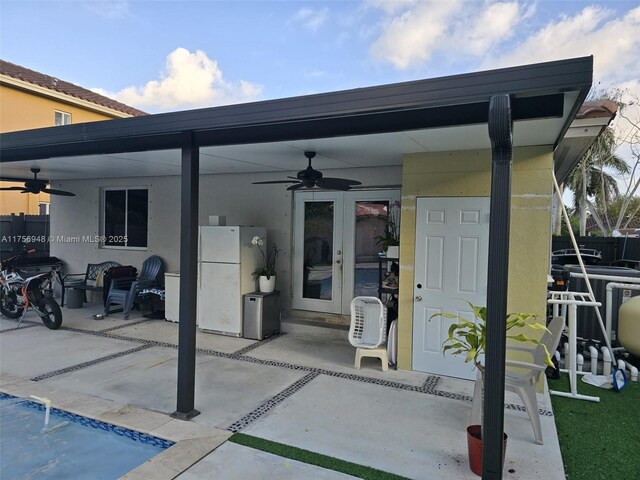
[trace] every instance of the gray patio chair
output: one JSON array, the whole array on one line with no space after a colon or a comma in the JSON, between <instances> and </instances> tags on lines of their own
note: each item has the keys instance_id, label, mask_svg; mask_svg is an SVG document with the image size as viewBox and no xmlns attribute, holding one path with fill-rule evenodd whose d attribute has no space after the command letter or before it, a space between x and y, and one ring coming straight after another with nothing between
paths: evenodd
<instances>
[{"instance_id":1,"label":"gray patio chair","mask_svg":"<svg viewBox=\"0 0 640 480\"><path fill-rule=\"evenodd\" d=\"M544 349L539 345L529 347L514 345L507 345L507 350L519 351L528 353L532 357L532 362L527 362L507 360L505 364L507 368L505 375L505 390L514 392L519 395L525 406L533 427L536 444L543 444L539 410L536 395L536 387L541 375L546 369ZM553 355L559 344L565 325L565 317L554 317L547 327L549 331L545 332L540 342L545 345L550 354ZM480 424L481 414L483 389L482 376L478 374L475 384L471 416L471 424Z\"/></svg>"},{"instance_id":2,"label":"gray patio chair","mask_svg":"<svg viewBox=\"0 0 640 480\"><path fill-rule=\"evenodd\" d=\"M124 278L112 279L105 303L105 316L111 313L111 305L121 305L125 320L127 319L134 305L141 303L148 299L140 297L140 292L145 289L161 287L163 283L164 271L162 259L158 256L154 255L146 259L143 264L139 275L135 278Z\"/></svg>"}]
</instances>

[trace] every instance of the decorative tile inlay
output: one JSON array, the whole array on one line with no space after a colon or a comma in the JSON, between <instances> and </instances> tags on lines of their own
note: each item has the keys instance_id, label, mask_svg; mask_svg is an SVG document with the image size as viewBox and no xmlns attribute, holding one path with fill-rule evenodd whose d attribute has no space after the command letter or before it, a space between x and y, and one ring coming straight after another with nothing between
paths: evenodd
<instances>
[{"instance_id":1,"label":"decorative tile inlay","mask_svg":"<svg viewBox=\"0 0 640 480\"><path fill-rule=\"evenodd\" d=\"M122 325L119 325L108 328L99 331L104 333L116 330L125 328L136 325L147 323L155 320L151 319L145 318L139 320L126 323Z\"/></svg>"},{"instance_id":2,"label":"decorative tile inlay","mask_svg":"<svg viewBox=\"0 0 640 480\"><path fill-rule=\"evenodd\" d=\"M227 429L235 433L242 430L271 410L280 403L292 395L318 376L320 374L313 372L306 375L289 386L259 406L251 412L227 427Z\"/></svg>"},{"instance_id":3,"label":"decorative tile inlay","mask_svg":"<svg viewBox=\"0 0 640 480\"><path fill-rule=\"evenodd\" d=\"M0 333L10 332L38 326L38 323L29 321L30 322L24 321L23 321L21 325L19 327L17 326L13 328L2 330Z\"/></svg>"},{"instance_id":4,"label":"decorative tile inlay","mask_svg":"<svg viewBox=\"0 0 640 480\"><path fill-rule=\"evenodd\" d=\"M260 341L256 341L256 342L241 349L237 351L232 354L234 356L239 356L244 355L249 352L255 349L260 347L265 344L270 342L286 334L285 332L281 332L273 335L264 339Z\"/></svg>"},{"instance_id":5,"label":"decorative tile inlay","mask_svg":"<svg viewBox=\"0 0 640 480\"><path fill-rule=\"evenodd\" d=\"M417 386L405 383L330 370L272 360L265 360L245 355L249 352L287 333L280 333L249 345L233 353L227 353L205 348L196 348L196 353L216 357L305 372L309 373L286 389L264 403L244 417L232 424L227 429L236 432L266 413L283 400L297 391L318 375L323 375L408 391L432 395L467 402L473 401L471 396L436 389L441 378L435 375L429 375L421 386ZM67 331L142 344L135 348L36 376L30 380L37 381L78 370L153 347L157 347L177 349L178 345L173 343L148 340L109 333L110 331L141 323L150 322L150 318L99 331L87 330L70 327L62 327ZM512 410L526 412L526 408L522 405L512 404L505 404L505 408ZM540 408L540 415L547 416L553 416L553 412ZM39 325L36 321L33 326Z\"/></svg>"},{"instance_id":6,"label":"decorative tile inlay","mask_svg":"<svg viewBox=\"0 0 640 480\"><path fill-rule=\"evenodd\" d=\"M149 344L145 344L138 347L121 352L116 353L85 362L61 369L42 374L32 378L31 380L35 382L45 379L82 369L116 358L124 356L147 349L154 345Z\"/></svg>"},{"instance_id":7,"label":"decorative tile inlay","mask_svg":"<svg viewBox=\"0 0 640 480\"><path fill-rule=\"evenodd\" d=\"M51 414L70 422L77 423L84 426L111 432L123 437L127 437L132 440L164 449L174 446L174 442L122 427L117 426L97 420L92 419L55 408L50 409ZM25 399L20 404L36 410L45 411L45 407L42 404ZM13 399L17 397L1 392L0 393L0 399Z\"/></svg>"}]
</instances>

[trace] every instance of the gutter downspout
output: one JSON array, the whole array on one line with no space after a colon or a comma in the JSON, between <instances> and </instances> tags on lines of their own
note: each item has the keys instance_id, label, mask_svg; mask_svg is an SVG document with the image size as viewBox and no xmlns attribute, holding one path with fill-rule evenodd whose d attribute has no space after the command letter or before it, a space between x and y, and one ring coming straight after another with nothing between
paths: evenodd
<instances>
[{"instance_id":1,"label":"gutter downspout","mask_svg":"<svg viewBox=\"0 0 640 480\"><path fill-rule=\"evenodd\" d=\"M512 121L509 95L498 95L491 97L488 115L488 127L492 148L492 165L488 260L487 305L487 334L485 354L486 377L485 382L483 426L483 479L502 479L503 461L504 405L505 381L506 331L505 322L507 310L508 271L511 194L512 144Z\"/></svg>"}]
</instances>

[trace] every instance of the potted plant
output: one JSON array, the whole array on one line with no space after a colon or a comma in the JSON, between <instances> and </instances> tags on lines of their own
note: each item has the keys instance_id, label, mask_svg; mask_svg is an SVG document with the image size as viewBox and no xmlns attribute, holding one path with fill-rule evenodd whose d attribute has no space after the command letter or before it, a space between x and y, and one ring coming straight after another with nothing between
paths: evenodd
<instances>
[{"instance_id":1,"label":"potted plant","mask_svg":"<svg viewBox=\"0 0 640 480\"><path fill-rule=\"evenodd\" d=\"M377 244L381 246L388 256L394 258L398 258L398 253L397 248L400 244L399 239L400 230L399 229L399 216L400 202L395 202L390 204L384 231L382 235L376 236ZM389 247L396 247L395 251L389 249Z\"/></svg>"},{"instance_id":2,"label":"potted plant","mask_svg":"<svg viewBox=\"0 0 640 480\"><path fill-rule=\"evenodd\" d=\"M486 307L478 307L467 301L473 312L476 319L475 323L459 315L444 313L434 314L431 318L438 316L456 320L449 328L448 337L443 343L443 354L449 351L454 355L464 355L466 363L472 362L480 373L483 387L485 383L485 368L480 359L485 352L486 344L486 328L487 312ZM525 313L509 313L506 318L505 326L507 333L507 338L519 342L529 342L543 347L545 354L545 363L550 366L554 366L546 346L537 340L522 333L514 334L508 333L514 328L530 328L534 330L541 330L548 331L545 326L537 322L530 322L536 319L535 314ZM469 459L471 470L478 475L482 475L482 416L480 425L468 425L467 430L467 436L469 452ZM504 434L503 456L506 448L506 434ZM481 413L484 409L484 390L482 396Z\"/></svg>"},{"instance_id":3,"label":"potted plant","mask_svg":"<svg viewBox=\"0 0 640 480\"><path fill-rule=\"evenodd\" d=\"M262 256L263 262L263 266L257 269L253 272L255 277L259 279L259 292L266 293L272 292L275 288L276 272L275 265L279 250L276 244L273 244L272 248L265 253L262 247L264 244L264 238L255 235L252 240L252 245L257 246Z\"/></svg>"}]
</instances>

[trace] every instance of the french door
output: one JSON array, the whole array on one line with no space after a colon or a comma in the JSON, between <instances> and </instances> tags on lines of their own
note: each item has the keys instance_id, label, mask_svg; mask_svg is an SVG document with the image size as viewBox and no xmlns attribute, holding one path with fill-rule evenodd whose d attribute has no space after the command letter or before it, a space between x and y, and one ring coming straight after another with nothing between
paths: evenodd
<instances>
[{"instance_id":1,"label":"french door","mask_svg":"<svg viewBox=\"0 0 640 480\"><path fill-rule=\"evenodd\" d=\"M390 206L400 198L400 190L381 190L377 191L335 192L295 192L294 209L293 309L348 315L351 299L358 295L377 296L378 254L381 250L376 237L383 234Z\"/></svg>"}]
</instances>

